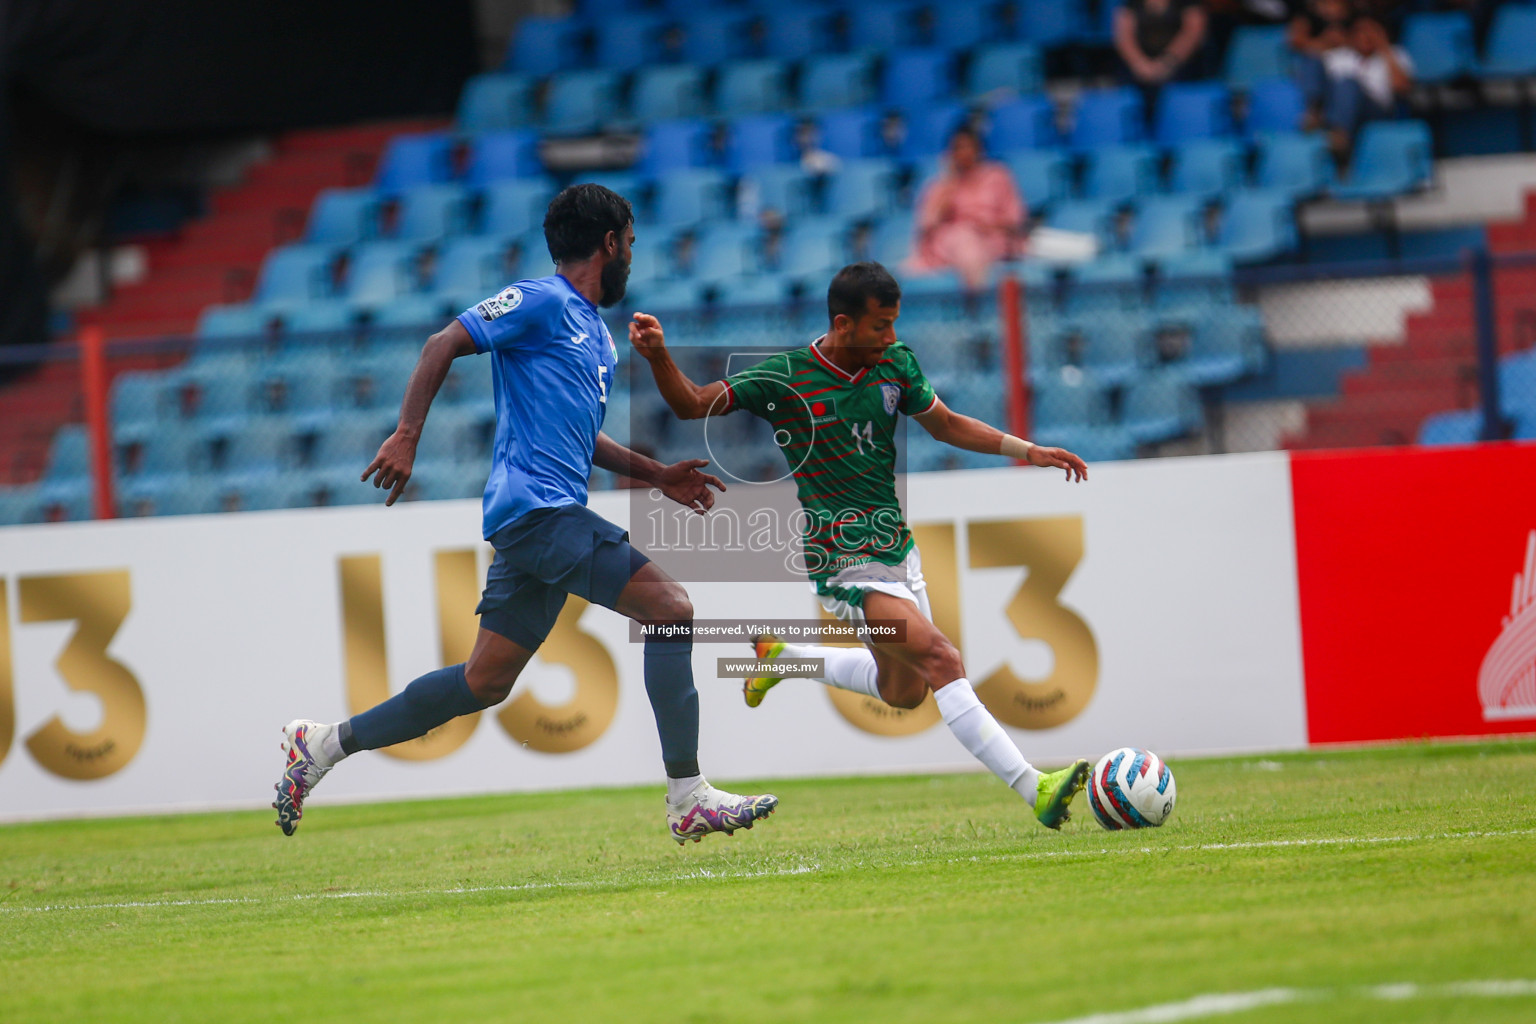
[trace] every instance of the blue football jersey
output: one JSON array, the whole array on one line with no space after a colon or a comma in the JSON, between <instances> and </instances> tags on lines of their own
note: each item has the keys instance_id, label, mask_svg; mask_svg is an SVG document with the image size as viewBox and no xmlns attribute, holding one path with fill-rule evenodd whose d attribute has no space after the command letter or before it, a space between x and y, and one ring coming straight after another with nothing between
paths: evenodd
<instances>
[{"instance_id":1,"label":"blue football jersey","mask_svg":"<svg viewBox=\"0 0 1536 1024\"><path fill-rule=\"evenodd\" d=\"M613 384L618 352L597 308L559 275L519 282L459 315L480 353L490 353L497 422L492 464L483 499L483 532L487 539L532 509L586 503L596 440L605 416L608 393Z\"/></svg>"}]
</instances>

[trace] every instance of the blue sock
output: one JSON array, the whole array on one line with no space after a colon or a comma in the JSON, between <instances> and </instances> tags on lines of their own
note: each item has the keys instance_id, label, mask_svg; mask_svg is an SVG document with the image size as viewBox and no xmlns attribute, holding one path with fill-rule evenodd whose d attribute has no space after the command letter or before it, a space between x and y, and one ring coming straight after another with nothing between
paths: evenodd
<instances>
[{"instance_id":1,"label":"blue sock","mask_svg":"<svg viewBox=\"0 0 1536 1024\"><path fill-rule=\"evenodd\" d=\"M341 729L341 746L346 753L381 748L423 736L432 729L454 718L482 710L483 706L468 687L463 663L424 674L412 682L404 690L369 710L351 718Z\"/></svg>"},{"instance_id":2,"label":"blue sock","mask_svg":"<svg viewBox=\"0 0 1536 1024\"><path fill-rule=\"evenodd\" d=\"M659 736L667 775L671 778L685 778L698 775L697 752L699 725L699 705L692 672L692 641L690 637L682 641L646 640L644 647L644 677Z\"/></svg>"}]
</instances>

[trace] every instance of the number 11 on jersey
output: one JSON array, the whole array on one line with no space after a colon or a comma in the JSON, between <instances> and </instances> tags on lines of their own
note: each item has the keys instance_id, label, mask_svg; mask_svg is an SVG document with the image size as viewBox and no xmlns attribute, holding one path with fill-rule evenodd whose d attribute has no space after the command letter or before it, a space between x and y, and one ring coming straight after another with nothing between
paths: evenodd
<instances>
[{"instance_id":1,"label":"number 11 on jersey","mask_svg":"<svg viewBox=\"0 0 1536 1024\"><path fill-rule=\"evenodd\" d=\"M873 449L875 445L873 434L872 421L866 421L862 428L856 423L851 424L852 437L855 441L859 454L863 455L863 448L866 443Z\"/></svg>"}]
</instances>

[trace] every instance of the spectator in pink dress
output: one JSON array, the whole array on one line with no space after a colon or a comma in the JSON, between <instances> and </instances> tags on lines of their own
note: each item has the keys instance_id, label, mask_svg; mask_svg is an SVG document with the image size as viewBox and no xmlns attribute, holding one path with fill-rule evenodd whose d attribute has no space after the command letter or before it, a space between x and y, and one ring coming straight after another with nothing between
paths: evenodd
<instances>
[{"instance_id":1,"label":"spectator in pink dress","mask_svg":"<svg viewBox=\"0 0 1536 1024\"><path fill-rule=\"evenodd\" d=\"M962 126L949 139L946 167L923 187L917 206L915 250L908 269L919 273L953 268L971 292L984 286L992 263L1022 255L1026 207L1009 170L1001 163L983 159L981 141L975 130Z\"/></svg>"}]
</instances>

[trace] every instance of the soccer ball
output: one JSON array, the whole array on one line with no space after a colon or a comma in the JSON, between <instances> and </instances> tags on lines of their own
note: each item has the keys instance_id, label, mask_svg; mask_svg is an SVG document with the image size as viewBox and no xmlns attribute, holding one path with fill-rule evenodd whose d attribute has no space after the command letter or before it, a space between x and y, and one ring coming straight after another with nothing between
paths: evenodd
<instances>
[{"instance_id":1,"label":"soccer ball","mask_svg":"<svg viewBox=\"0 0 1536 1024\"><path fill-rule=\"evenodd\" d=\"M1113 830L1161 826L1171 815L1176 799L1176 788L1171 771L1154 753L1138 748L1124 747L1106 754L1095 766L1088 786L1089 803L1094 817L1103 828Z\"/></svg>"}]
</instances>

